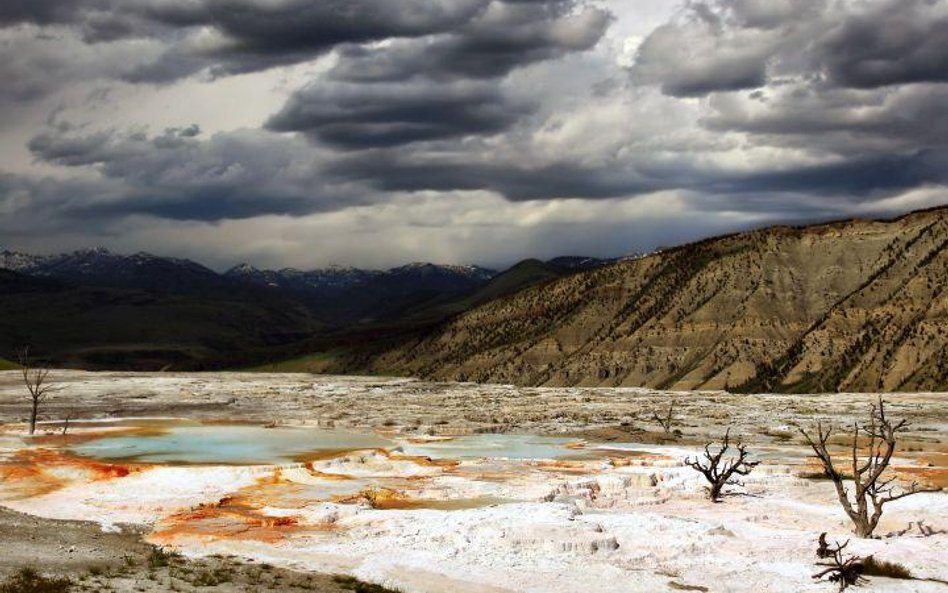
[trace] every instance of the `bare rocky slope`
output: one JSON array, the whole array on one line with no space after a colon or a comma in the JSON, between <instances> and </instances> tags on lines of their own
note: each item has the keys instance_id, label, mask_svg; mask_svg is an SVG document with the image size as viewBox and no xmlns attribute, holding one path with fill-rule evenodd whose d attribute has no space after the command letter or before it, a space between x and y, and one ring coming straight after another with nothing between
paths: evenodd
<instances>
[{"instance_id":1,"label":"bare rocky slope","mask_svg":"<svg viewBox=\"0 0 948 593\"><path fill-rule=\"evenodd\" d=\"M432 379L561 386L641 386L672 389L715 389L800 392L948 389L948 208L917 212L891 221L849 221L803 227L776 227L711 239L551 281L487 303L420 334L374 350L339 358L329 370L413 374Z\"/></svg>"}]
</instances>

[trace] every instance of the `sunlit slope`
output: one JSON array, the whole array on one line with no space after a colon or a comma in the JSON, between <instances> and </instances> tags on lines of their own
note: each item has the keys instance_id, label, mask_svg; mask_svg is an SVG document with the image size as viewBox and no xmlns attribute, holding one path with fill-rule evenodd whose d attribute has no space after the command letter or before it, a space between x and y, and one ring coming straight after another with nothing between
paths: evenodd
<instances>
[{"instance_id":1,"label":"sunlit slope","mask_svg":"<svg viewBox=\"0 0 948 593\"><path fill-rule=\"evenodd\" d=\"M429 378L540 385L641 386L680 389L709 388L770 391L917 390L948 388L948 252L948 209L919 212L893 221L851 221L800 228L778 227L713 239L556 280L490 302L385 351L350 359L336 370L413 373Z\"/></svg>"}]
</instances>

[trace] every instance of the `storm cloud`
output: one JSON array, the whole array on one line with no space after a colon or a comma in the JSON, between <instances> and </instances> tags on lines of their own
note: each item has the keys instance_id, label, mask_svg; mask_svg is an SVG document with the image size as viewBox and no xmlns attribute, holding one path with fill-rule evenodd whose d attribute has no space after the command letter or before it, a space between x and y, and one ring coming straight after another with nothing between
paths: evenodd
<instances>
[{"instance_id":1,"label":"storm cloud","mask_svg":"<svg viewBox=\"0 0 948 593\"><path fill-rule=\"evenodd\" d=\"M705 96L713 92L755 89L791 76L804 76L815 82L839 87L865 89L912 83L948 81L948 5L942 0L879 0L871 2L830 2L826 0L711 0L707 2L690 2L675 19L651 32L639 49L632 73L643 83L660 85L664 93L677 97Z\"/></svg>"},{"instance_id":2,"label":"storm cloud","mask_svg":"<svg viewBox=\"0 0 948 593\"><path fill-rule=\"evenodd\" d=\"M868 9L849 16L835 29L819 42L816 51L831 81L841 86L856 88L871 88L921 82L948 82L948 8L945 3L935 0L899 0Z\"/></svg>"},{"instance_id":3,"label":"storm cloud","mask_svg":"<svg viewBox=\"0 0 948 593\"><path fill-rule=\"evenodd\" d=\"M293 95L281 111L270 118L266 126L272 130L301 132L319 141L344 148L362 148L410 144L421 141L496 134L513 124L527 109L507 101L494 87L474 84L434 85L379 84L371 85L325 85L316 83L302 89Z\"/></svg>"},{"instance_id":4,"label":"storm cloud","mask_svg":"<svg viewBox=\"0 0 948 593\"><path fill-rule=\"evenodd\" d=\"M600 9L586 8L574 13L576 2L497 2L490 4L478 18L451 32L428 39L396 41L384 47L367 48L355 45L346 46L340 52L340 60L330 74L337 79L362 82L404 80L417 76L444 80L493 78L505 75L514 69L531 63L558 58L568 53L590 49L600 40L610 20L609 13Z\"/></svg>"},{"instance_id":5,"label":"storm cloud","mask_svg":"<svg viewBox=\"0 0 948 593\"><path fill-rule=\"evenodd\" d=\"M296 265L380 262L365 245L384 251L387 264L413 258L498 264L574 246L591 255L609 255L769 222L801 222L842 215L897 212L948 201L948 0L436 0L11 0L0 5L0 45L3 49L0 132L7 156L0 172L0 232L14 246L143 245L194 257L189 232L215 262L232 263L229 256L279 263L281 252ZM426 239L440 252L424 257ZM594 234L608 235L597 250Z\"/></svg>"},{"instance_id":6,"label":"storm cloud","mask_svg":"<svg viewBox=\"0 0 948 593\"><path fill-rule=\"evenodd\" d=\"M65 127L38 135L30 141L29 148L37 159L60 166L93 168L100 174L102 187L122 187L116 196L105 199L59 202L63 214L84 218L139 214L148 214L169 219L210 221L245 218L266 214L301 215L364 203L359 197L334 191L320 184L318 164L311 150L302 142L250 130L215 135L205 140L198 139L199 129L193 125L178 129L168 129L156 136L108 131L89 133ZM60 193L57 186L34 188L40 195Z\"/></svg>"}]
</instances>

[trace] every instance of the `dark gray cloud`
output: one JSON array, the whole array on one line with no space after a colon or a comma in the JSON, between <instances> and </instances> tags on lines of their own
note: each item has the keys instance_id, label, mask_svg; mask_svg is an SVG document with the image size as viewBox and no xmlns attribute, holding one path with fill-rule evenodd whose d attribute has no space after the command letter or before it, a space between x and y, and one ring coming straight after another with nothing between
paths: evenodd
<instances>
[{"instance_id":1,"label":"dark gray cloud","mask_svg":"<svg viewBox=\"0 0 948 593\"><path fill-rule=\"evenodd\" d=\"M702 122L705 127L716 132L740 132L753 135L757 142L785 146L789 144L824 150L846 156L882 152L915 151L948 146L948 85L914 85L896 90L856 91L809 85L804 82L780 88L764 94L756 101L740 97L718 97L711 102L713 109Z\"/></svg>"},{"instance_id":2,"label":"dark gray cloud","mask_svg":"<svg viewBox=\"0 0 948 593\"><path fill-rule=\"evenodd\" d=\"M816 51L832 82L838 85L854 88L871 88L919 82L948 82L948 11L942 0L895 0L849 16L841 25L833 29L817 46Z\"/></svg>"},{"instance_id":3,"label":"dark gray cloud","mask_svg":"<svg viewBox=\"0 0 948 593\"><path fill-rule=\"evenodd\" d=\"M42 25L59 24L77 28L89 42L110 41L126 37L158 38L167 44L167 51L152 63L143 65L124 75L129 80L139 82L168 82L207 68L216 76L248 72L307 60L324 53L343 43L363 43L394 38L413 38L450 31L468 22L486 9L492 0L401 0L397 3L386 0L281 0L277 2L266 0L44 0L30 1L12 0L0 7L0 25L28 22Z\"/></svg>"},{"instance_id":4,"label":"dark gray cloud","mask_svg":"<svg viewBox=\"0 0 948 593\"><path fill-rule=\"evenodd\" d=\"M110 16L112 23L124 22L127 35L152 35L156 24L178 29L189 27L213 27L242 47L262 51L278 51L288 48L306 47L319 49L339 43L365 41L390 37L427 35L463 24L484 8L486 0L404 0L396 4L379 0L326 0L319 2L299 0L6 0L0 8L0 24L69 24L81 27L93 27L98 23L104 25Z\"/></svg>"},{"instance_id":5,"label":"dark gray cloud","mask_svg":"<svg viewBox=\"0 0 948 593\"><path fill-rule=\"evenodd\" d=\"M421 142L491 136L506 131L531 110L523 101L511 101L501 92L495 80L524 65L590 49L601 38L610 19L607 11L579 7L576 0L508 1L487 2L478 17L451 32L415 40L396 40L382 46L348 45L341 49L339 60L331 73L334 83L321 79L294 93L282 110L267 121L268 129L283 132L301 132L314 141L349 150L406 145Z\"/></svg>"},{"instance_id":6,"label":"dark gray cloud","mask_svg":"<svg viewBox=\"0 0 948 593\"><path fill-rule=\"evenodd\" d=\"M344 44L348 46L339 74L350 79L360 78L359 71L374 72L376 77L394 81L410 70L454 76L484 77L501 75L520 65L555 58L569 52L591 47L600 38L608 22L607 12L597 9L577 10L577 0L319 0L132 0L12 0L0 7L0 26L24 23L73 27L90 44L130 38L147 38L165 43L165 52L148 62L133 64L120 76L130 82L167 83L205 70L215 77L256 71L310 60ZM402 54L393 60L386 55L359 45L386 40L403 40L390 51ZM441 57L425 62L432 54Z\"/></svg>"},{"instance_id":7,"label":"dark gray cloud","mask_svg":"<svg viewBox=\"0 0 948 593\"><path fill-rule=\"evenodd\" d=\"M167 24L212 26L231 41L233 50L263 53L279 53L304 49L318 52L344 42L364 42L393 37L413 37L432 34L459 26L484 9L484 0L406 0L395 3L384 0L324 0L320 2L305 0L285 0L278 2L255 0L206 0L202 2L190 2L152 5L146 14Z\"/></svg>"},{"instance_id":8,"label":"dark gray cloud","mask_svg":"<svg viewBox=\"0 0 948 593\"><path fill-rule=\"evenodd\" d=\"M108 2L78 0L74 2L59 0L5 0L0 6L0 25L10 25L26 23L43 24L55 24L68 22L79 17L84 12L107 6Z\"/></svg>"},{"instance_id":9,"label":"dark gray cloud","mask_svg":"<svg viewBox=\"0 0 948 593\"><path fill-rule=\"evenodd\" d=\"M736 50L728 57L718 56L707 61L699 57L688 58L689 65L676 65L677 59L669 59L669 48L678 44L680 40L678 34L667 30L654 32L640 49L638 73L656 72L656 74L645 74L646 77L653 76L661 79L661 89L664 94L674 97L701 97L717 91L729 91L760 88L766 84L766 56L756 48L747 47L744 51Z\"/></svg>"},{"instance_id":10,"label":"dark gray cloud","mask_svg":"<svg viewBox=\"0 0 948 593\"><path fill-rule=\"evenodd\" d=\"M77 83L104 78L118 78L141 63L151 60L160 49L157 43L138 43L128 40L105 44L90 44L74 32L57 29L50 33L40 33L29 27L6 29L0 28L0 51L3 55L0 65L0 78L5 82L0 88L0 102L5 100L20 103L33 102Z\"/></svg>"},{"instance_id":11,"label":"dark gray cloud","mask_svg":"<svg viewBox=\"0 0 948 593\"><path fill-rule=\"evenodd\" d=\"M711 203L727 202L732 208L783 211L786 194L803 211L816 212L813 201L800 200L799 196L820 196L824 202L869 202L900 191L948 185L945 167L948 150L948 86L944 85L948 71L948 4L941 0L878 0L866 2L831 2L823 0L713 0L691 2L672 20L653 31L640 45L631 71L633 84L659 87L669 97L710 97L697 124L724 143L741 142L747 155L757 154L749 168L699 166L696 185L689 181L674 185L707 194Z\"/></svg>"},{"instance_id":12,"label":"dark gray cloud","mask_svg":"<svg viewBox=\"0 0 948 593\"><path fill-rule=\"evenodd\" d=\"M10 0L0 3L0 27L25 23L72 27L89 43L109 42L125 38L146 38L160 41L167 46L164 53L149 63L138 64L121 74L124 79L134 82L167 83L206 69L214 76L251 72L312 59L344 43L364 43L394 38L415 38L451 31L469 22L487 9L492 0L319 0L139 0Z\"/></svg>"},{"instance_id":13,"label":"dark gray cloud","mask_svg":"<svg viewBox=\"0 0 948 593\"><path fill-rule=\"evenodd\" d=\"M728 91L759 88L766 83L766 51L757 47L732 48L726 57L723 51L710 44L706 48L689 51L685 37L693 34L666 25L653 32L640 47L634 72L639 81L660 84L663 93L673 97L700 97L716 91Z\"/></svg>"},{"instance_id":14,"label":"dark gray cloud","mask_svg":"<svg viewBox=\"0 0 948 593\"><path fill-rule=\"evenodd\" d=\"M692 4L696 9L700 7L715 20L720 24L729 20L741 27L755 29L774 30L794 21L806 21L818 16L827 6L827 0L728 0L719 4L727 12L723 15L718 17L708 4L696 3Z\"/></svg>"},{"instance_id":15,"label":"dark gray cloud","mask_svg":"<svg viewBox=\"0 0 948 593\"><path fill-rule=\"evenodd\" d=\"M572 163L558 163L536 166L506 162L467 162L460 160L412 158L386 151L371 151L340 160L332 166L328 174L348 180L365 182L380 190L389 191L416 191L491 190L513 201L566 198L608 198L634 195L668 188L656 179L649 179L632 169L619 169L611 167L586 168Z\"/></svg>"},{"instance_id":16,"label":"dark gray cloud","mask_svg":"<svg viewBox=\"0 0 948 593\"><path fill-rule=\"evenodd\" d=\"M149 0L9 0L0 4L0 27L24 24L45 25L57 25L70 27L78 31L86 41L92 43L112 41L127 37L143 37L155 35L166 29L160 23L151 21L146 15Z\"/></svg>"},{"instance_id":17,"label":"dark gray cloud","mask_svg":"<svg viewBox=\"0 0 948 593\"><path fill-rule=\"evenodd\" d=\"M340 60L331 73L334 78L350 81L401 81L416 76L445 80L464 78L493 78L505 75L515 68L536 62L558 58L568 53L590 49L600 40L610 20L609 14L605 10L588 8L575 12L577 2L560 0L547 2L493 2L478 18L451 32L431 38L416 40L400 40L384 47L346 46L340 51Z\"/></svg>"},{"instance_id":18,"label":"dark gray cloud","mask_svg":"<svg viewBox=\"0 0 948 593\"><path fill-rule=\"evenodd\" d=\"M143 134L85 133L67 128L35 136L29 147L38 159L68 167L91 167L99 171L109 198L86 201L62 198L68 194L56 185L32 189L60 204L60 214L83 218L149 214L169 219L210 221L251 217L266 214L299 215L369 203L388 192L487 190L514 201L574 198L605 199L641 195L664 190L679 190L731 197L726 203L732 208L766 212L768 204L777 206L770 196L782 194L837 196L867 200L916 187L948 183L948 150L924 150L913 153L862 157L809 166L761 168L752 172L708 166L689 156L673 161L644 159L636 164L611 162L589 167L566 161L530 165L502 159L418 155L400 148L366 150L317 164L309 146L288 139L254 132L213 136L205 141L194 139L194 128L170 129L153 138ZM374 188L357 199L352 190L332 190L332 184Z\"/></svg>"},{"instance_id":19,"label":"dark gray cloud","mask_svg":"<svg viewBox=\"0 0 948 593\"><path fill-rule=\"evenodd\" d=\"M772 193L781 192L824 196L826 200L841 196L869 200L890 194L894 191L948 183L948 150L927 149L909 154L880 155L781 170L761 171L743 175L720 175L709 179L699 187L694 188L722 195L743 195L757 193Z\"/></svg>"},{"instance_id":20,"label":"dark gray cloud","mask_svg":"<svg viewBox=\"0 0 948 593\"><path fill-rule=\"evenodd\" d=\"M316 3L300 0L278 4L246 0L235 9L231 3L211 2L211 18L209 22L233 39L238 48L265 53L300 48L319 50L345 42L361 42L396 37L414 37L432 34L459 26L484 9L484 2L476 0L411 0L395 3L384 0L329 0Z\"/></svg>"},{"instance_id":21,"label":"dark gray cloud","mask_svg":"<svg viewBox=\"0 0 948 593\"><path fill-rule=\"evenodd\" d=\"M133 214L148 214L171 219L212 221L270 214L299 215L325 210L334 210L364 202L364 198L331 190L319 181L320 172L312 149L303 142L258 131L246 131L214 135L206 140L197 139L200 130L195 126L168 130L157 136L135 133L103 132L87 133L65 127L35 136L28 146L37 159L62 166L91 168L99 173L101 186L113 188L115 197L62 204L63 212L76 217L112 217ZM58 195L49 185L33 189L44 195Z\"/></svg>"},{"instance_id":22,"label":"dark gray cloud","mask_svg":"<svg viewBox=\"0 0 948 593\"><path fill-rule=\"evenodd\" d=\"M863 3L820 0L711 0L689 2L679 18L656 29L641 45L632 73L639 83L659 85L665 94L677 97L699 97L715 92L755 89L788 76L805 76L814 81L839 87L865 89L911 83L948 81L948 8L943 0L881 0Z\"/></svg>"},{"instance_id":23,"label":"dark gray cloud","mask_svg":"<svg viewBox=\"0 0 948 593\"><path fill-rule=\"evenodd\" d=\"M766 85L768 65L786 32L779 28L784 11L764 10L758 2L721 0L713 3L691 2L680 17L655 29L640 45L632 71L634 79L639 83L659 85L664 94L675 97L691 97L704 96L712 92L752 89ZM767 25L765 32L759 29L759 25ZM751 26L748 21L754 22L756 26Z\"/></svg>"},{"instance_id":24,"label":"dark gray cloud","mask_svg":"<svg viewBox=\"0 0 948 593\"><path fill-rule=\"evenodd\" d=\"M509 102L494 86L478 84L326 84L318 81L296 92L279 113L275 114L266 124L269 129L282 132L301 132L314 140L348 149L401 145L422 141L493 135L509 127L526 111L526 107Z\"/></svg>"},{"instance_id":25,"label":"dark gray cloud","mask_svg":"<svg viewBox=\"0 0 948 593\"><path fill-rule=\"evenodd\" d=\"M757 203L752 197L786 193L832 196L859 196L865 200L920 186L948 184L948 149L930 149L907 154L879 155L834 161L821 164L786 167L779 164L749 172L730 168L709 166L690 156L670 162L643 159L640 163L607 163L596 166L584 166L567 161L533 166L501 161L476 162L405 156L386 151L363 153L335 162L327 174L345 179L365 182L382 191L423 191L490 190L514 201L576 198L603 199L634 196L665 190L681 190L733 197L732 207L745 210L766 209L767 199Z\"/></svg>"},{"instance_id":26,"label":"dark gray cloud","mask_svg":"<svg viewBox=\"0 0 948 593\"><path fill-rule=\"evenodd\" d=\"M484 10L490 0L410 0L396 3L384 0L328 0L317 2L306 0L284 0L278 3L259 0L201 0L194 2L177 1L163 4L152 3L144 13L150 21L173 27L206 27L218 37L211 43L197 48L190 37L174 43L160 59L129 74L127 79L139 82L164 82L188 75L207 67L213 76L231 75L309 60L344 43L364 43L394 38L415 38L451 30L462 25Z\"/></svg>"}]
</instances>

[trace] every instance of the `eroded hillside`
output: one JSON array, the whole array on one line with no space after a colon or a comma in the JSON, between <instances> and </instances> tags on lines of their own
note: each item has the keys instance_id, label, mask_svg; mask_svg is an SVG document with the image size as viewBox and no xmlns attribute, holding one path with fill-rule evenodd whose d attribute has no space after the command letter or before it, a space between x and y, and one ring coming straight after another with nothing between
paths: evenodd
<instances>
[{"instance_id":1,"label":"eroded hillside","mask_svg":"<svg viewBox=\"0 0 948 593\"><path fill-rule=\"evenodd\" d=\"M713 239L556 280L486 304L385 351L346 359L337 370L404 372L436 379L540 385L639 386L672 389L716 389L773 391L920 390L948 388L948 208L916 213L891 221L851 221L800 228L779 227Z\"/></svg>"}]
</instances>

